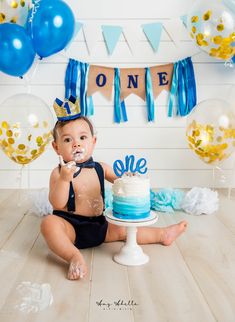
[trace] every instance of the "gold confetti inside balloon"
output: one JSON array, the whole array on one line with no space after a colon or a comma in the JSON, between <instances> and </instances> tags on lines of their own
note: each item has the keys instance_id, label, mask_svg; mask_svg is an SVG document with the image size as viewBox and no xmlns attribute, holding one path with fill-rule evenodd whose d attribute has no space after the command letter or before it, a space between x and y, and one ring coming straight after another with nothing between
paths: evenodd
<instances>
[{"instance_id":1,"label":"gold confetti inside balloon","mask_svg":"<svg viewBox=\"0 0 235 322\"><path fill-rule=\"evenodd\" d=\"M27 164L39 157L44 152L46 147L51 140L51 131L54 123L52 114L46 103L38 97L30 94L19 94L12 96L0 104L0 147L5 154L13 161L22 165Z\"/></svg>"},{"instance_id":2,"label":"gold confetti inside balloon","mask_svg":"<svg viewBox=\"0 0 235 322\"><path fill-rule=\"evenodd\" d=\"M27 18L30 8L32 5L31 0L0 0L0 24L8 22L15 23L19 25L24 26L27 20Z\"/></svg>"},{"instance_id":3,"label":"gold confetti inside balloon","mask_svg":"<svg viewBox=\"0 0 235 322\"><path fill-rule=\"evenodd\" d=\"M229 157L235 150L235 113L231 106L226 101L215 99L203 101L196 106L192 112L187 118L187 124L186 135L189 146L200 159L206 163L216 165Z\"/></svg>"},{"instance_id":4,"label":"gold confetti inside balloon","mask_svg":"<svg viewBox=\"0 0 235 322\"><path fill-rule=\"evenodd\" d=\"M196 2L188 15L187 27L192 38L195 42L197 46L201 49L206 52L212 57L223 60L228 60L232 58L235 53L235 13L227 6L223 2L219 0L201 0Z\"/></svg>"}]
</instances>

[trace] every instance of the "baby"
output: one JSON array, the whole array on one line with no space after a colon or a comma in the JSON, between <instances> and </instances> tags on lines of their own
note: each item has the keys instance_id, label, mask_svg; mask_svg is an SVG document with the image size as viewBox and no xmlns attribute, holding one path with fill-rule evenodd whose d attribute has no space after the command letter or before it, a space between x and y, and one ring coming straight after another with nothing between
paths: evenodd
<instances>
[{"instance_id":1,"label":"baby","mask_svg":"<svg viewBox=\"0 0 235 322\"><path fill-rule=\"evenodd\" d=\"M83 277L87 274L87 266L80 250L85 248L98 246L104 242L125 241L126 237L126 228L108 223L103 213L104 209L104 179L112 183L117 178L112 168L108 164L95 162L92 157L93 152L96 142L96 138L92 124L88 118L82 116L75 119L66 121L58 121L53 130L53 134L54 140L52 144L55 151L59 155L60 164L52 172L50 177L49 200L53 207L53 214L43 218L41 225L41 231L50 249L57 255L69 263L68 273L68 279L72 280L76 280ZM183 221L177 224L163 228L151 227L142 227L138 229L137 238L137 243L142 244L159 243L163 245L169 245L186 229L187 223Z\"/></svg>"}]
</instances>

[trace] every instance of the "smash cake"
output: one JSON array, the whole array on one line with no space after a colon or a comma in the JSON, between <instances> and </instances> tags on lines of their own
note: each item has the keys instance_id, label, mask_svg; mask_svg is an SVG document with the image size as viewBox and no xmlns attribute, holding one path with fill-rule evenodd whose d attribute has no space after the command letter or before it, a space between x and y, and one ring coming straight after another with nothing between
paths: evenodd
<instances>
[{"instance_id":1,"label":"smash cake","mask_svg":"<svg viewBox=\"0 0 235 322\"><path fill-rule=\"evenodd\" d=\"M145 219L150 216L150 182L148 178L141 176L137 174L124 174L123 176L115 180L112 188L113 196L113 216L120 219L133 220Z\"/></svg>"}]
</instances>

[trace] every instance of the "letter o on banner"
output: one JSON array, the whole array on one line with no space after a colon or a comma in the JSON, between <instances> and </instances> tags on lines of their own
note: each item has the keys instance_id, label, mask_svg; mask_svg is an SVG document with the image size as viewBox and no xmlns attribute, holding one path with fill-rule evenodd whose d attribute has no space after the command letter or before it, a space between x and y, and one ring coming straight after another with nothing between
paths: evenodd
<instances>
[{"instance_id":1,"label":"letter o on banner","mask_svg":"<svg viewBox=\"0 0 235 322\"><path fill-rule=\"evenodd\" d=\"M99 74L96 78L96 82L97 86L101 87L105 86L106 82L107 82L107 78L106 78L105 74Z\"/></svg>"}]
</instances>

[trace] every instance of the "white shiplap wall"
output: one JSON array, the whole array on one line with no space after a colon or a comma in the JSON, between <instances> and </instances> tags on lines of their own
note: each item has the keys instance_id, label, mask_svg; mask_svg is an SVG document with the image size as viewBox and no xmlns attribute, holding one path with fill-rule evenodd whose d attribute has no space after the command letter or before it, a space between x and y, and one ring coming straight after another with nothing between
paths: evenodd
<instances>
[{"instance_id":1,"label":"white shiplap wall","mask_svg":"<svg viewBox=\"0 0 235 322\"><path fill-rule=\"evenodd\" d=\"M177 47L164 29L158 53L153 52L141 29L141 24L155 21L166 22L173 18L178 18L188 12L194 1L190 0L101 0L67 0L77 19L85 24L93 24L99 28L101 24L110 24L131 27L135 32L138 49L133 54L122 36L113 54L108 56L101 32L98 38L93 53L89 55L82 31L74 40L67 52L54 55L40 62L37 67L33 66L26 76L24 80L8 76L0 72L0 102L14 94L28 91L40 97L51 107L55 97L64 98L64 76L67 63L69 57L95 64L124 67L149 66L174 62L188 56L193 57L198 93L198 101L210 98L226 98L231 95L232 88L235 83L235 68L225 68L223 63L212 59L197 49L184 29L175 31L180 38L180 42ZM105 161L112 164L115 159L119 158L123 159L126 154L133 154L137 157L145 157L148 162L149 173L152 187L177 187L212 186L212 168L201 161L188 149L185 134L186 118L167 118L167 93L163 92L156 100L156 121L150 125L146 120L146 103L134 95L126 99L127 110L129 122L119 125L113 123L113 103L105 100L99 93L94 96L95 114L93 118L98 134L98 140L95 155L96 159ZM52 149L48 148L46 152L22 171L22 186L36 188L47 186L51 169L57 164L57 158ZM0 188L13 188L19 185L20 165L14 164L0 151ZM218 172L216 185L225 186L232 183L235 187L235 179L231 170L234 159L230 158L223 165L224 170ZM222 175L227 177L222 180Z\"/></svg>"}]
</instances>

